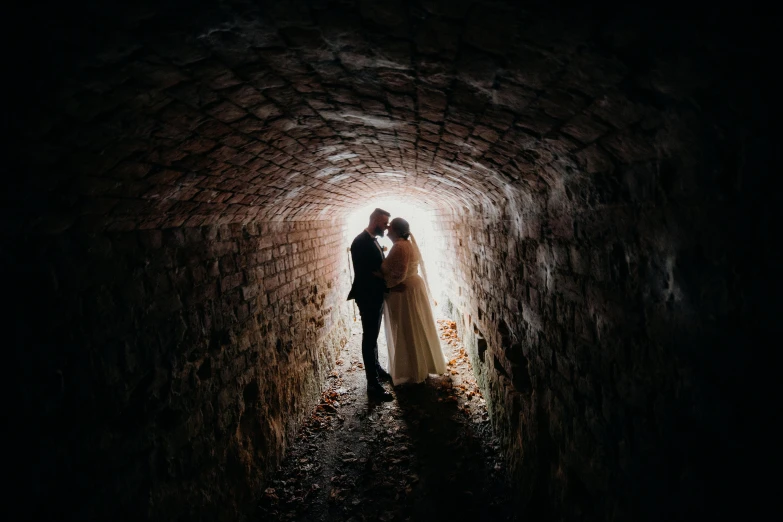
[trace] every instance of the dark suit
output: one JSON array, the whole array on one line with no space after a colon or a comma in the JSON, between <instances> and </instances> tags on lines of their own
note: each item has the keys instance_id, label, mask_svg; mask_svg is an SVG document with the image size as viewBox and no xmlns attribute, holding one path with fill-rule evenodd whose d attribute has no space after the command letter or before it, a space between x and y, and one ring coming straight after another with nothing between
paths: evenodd
<instances>
[{"instance_id":1,"label":"dark suit","mask_svg":"<svg viewBox=\"0 0 783 522\"><path fill-rule=\"evenodd\" d=\"M376 239L365 230L354 239L351 245L351 256L354 269L354 279L348 299L355 299L360 312L363 332L362 341L362 356L368 385L374 385L379 383L377 370L379 366L377 340L380 330L384 297L387 291L385 281L372 273L380 270L384 255Z\"/></svg>"}]
</instances>

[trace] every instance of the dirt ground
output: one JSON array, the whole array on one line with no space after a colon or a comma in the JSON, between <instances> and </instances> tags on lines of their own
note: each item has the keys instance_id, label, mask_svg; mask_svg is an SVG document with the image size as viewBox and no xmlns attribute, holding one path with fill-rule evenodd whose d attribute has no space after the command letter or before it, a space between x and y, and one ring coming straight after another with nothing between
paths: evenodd
<instances>
[{"instance_id":1,"label":"dirt ground","mask_svg":"<svg viewBox=\"0 0 783 522\"><path fill-rule=\"evenodd\" d=\"M384 384L396 397L391 403L368 400L361 356L361 325L354 323L351 339L342 352L322 399L289 451L286 458L262 495L258 513L259 520L310 521L356 521L481 520L514 521L512 492L507 484L497 441L492 434L484 401L473 378L467 354L456 336L456 326L448 320L438 319L438 327L444 352L449 362L447 375L429 377L423 384L394 387ZM381 364L387 368L385 340L381 329L379 348Z\"/></svg>"}]
</instances>

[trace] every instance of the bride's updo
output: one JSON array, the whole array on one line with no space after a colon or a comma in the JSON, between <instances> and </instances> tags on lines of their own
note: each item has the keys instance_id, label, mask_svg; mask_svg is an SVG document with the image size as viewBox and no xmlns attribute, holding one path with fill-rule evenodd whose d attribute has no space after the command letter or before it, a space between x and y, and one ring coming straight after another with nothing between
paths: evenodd
<instances>
[{"instance_id":1,"label":"bride's updo","mask_svg":"<svg viewBox=\"0 0 783 522\"><path fill-rule=\"evenodd\" d=\"M390 225L393 231L400 237L404 239L409 239L410 233L410 228L409 224L404 218L396 217L391 221Z\"/></svg>"}]
</instances>

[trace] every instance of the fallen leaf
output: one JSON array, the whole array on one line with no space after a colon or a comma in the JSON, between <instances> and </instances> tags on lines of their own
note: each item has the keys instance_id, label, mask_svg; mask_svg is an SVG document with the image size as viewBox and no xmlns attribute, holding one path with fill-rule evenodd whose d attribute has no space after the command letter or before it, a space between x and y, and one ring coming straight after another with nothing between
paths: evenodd
<instances>
[{"instance_id":1,"label":"fallen leaf","mask_svg":"<svg viewBox=\"0 0 783 522\"><path fill-rule=\"evenodd\" d=\"M336 502L340 500L341 500L340 495L342 491L343 490L341 490L337 488L332 488L330 492L328 497L328 501L332 502Z\"/></svg>"}]
</instances>

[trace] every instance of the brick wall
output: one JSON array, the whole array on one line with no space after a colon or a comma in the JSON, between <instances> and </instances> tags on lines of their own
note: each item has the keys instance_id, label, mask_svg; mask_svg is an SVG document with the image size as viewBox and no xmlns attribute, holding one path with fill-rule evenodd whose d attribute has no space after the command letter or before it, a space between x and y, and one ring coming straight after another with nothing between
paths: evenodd
<instances>
[{"instance_id":1,"label":"brick wall","mask_svg":"<svg viewBox=\"0 0 783 522\"><path fill-rule=\"evenodd\" d=\"M456 320L489 405L492 420L502 440L524 504L536 515L552 515L561 520L673 520L708 512L727 514L730 507L745 512L755 504L740 500L755 486L748 451L768 415L757 408L772 380L761 377L762 368L753 368L765 343L755 344L772 323L760 289L769 282L770 264L762 252L764 205L752 205L760 193L727 191L718 199L708 187L663 191L654 175L646 197L621 189L614 196L594 176L564 175L564 184L546 197L521 197L500 208L474 207L460 211L442 210L435 220L441 230L439 268L448 278L445 309ZM603 200L587 204L585 199L565 197L565 190L577 194L598 190ZM618 165L613 174L620 186L634 176L634 168Z\"/></svg>"},{"instance_id":2,"label":"brick wall","mask_svg":"<svg viewBox=\"0 0 783 522\"><path fill-rule=\"evenodd\" d=\"M339 273L345 270L339 235L331 222L234 225L109 233L30 237L11 245L4 257L13 282L21 282L13 324L16 341L15 393L24 430L23 442L33 443L32 459L20 463L18 488L48 501L26 507L40 515L74 516L80 520L113 518L174 520L177 516L214 520L242 509L279 460L305 412L315 401L337 351L347 338L346 288L340 287Z\"/></svg>"},{"instance_id":3,"label":"brick wall","mask_svg":"<svg viewBox=\"0 0 783 522\"><path fill-rule=\"evenodd\" d=\"M2 245L13 292L9 331L20 337L15 407L52 409L32 425L54 441L81 434L64 427L82 423L104 459L93 464L45 454L36 468L65 478L69 466L116 471L117 482L101 486L128 492L128 506L149 489L161 514L191 471L168 471L169 462L213 462L214 499L222 499L247 469L263 469L224 431L239 418L238 389L214 384L240 370L239 356L291 365L289 388L245 382L248 400L280 392L274 411L305 402L323 365L309 366L302 350L334 343L337 320L310 311L349 306L327 287L347 260L343 243L322 253L317 279L302 272L310 261L291 239L245 250L246 243L288 231L326 234L321 239L339 243L324 220L345 216L374 196L391 195L439 207L446 251L442 272L452 274L451 313L470 314L461 331L471 343L497 423L528 496L541 498L578 518L591 498L606 518L645 511L618 501L646 496L645 506L672 505L677 495L663 495L658 464L641 465L643 456L671 458L676 482L701 499L693 474L696 439L671 434L691 429L708 404L720 404L750 360L771 369L767 352L755 359L730 344L751 319L760 331L780 315L770 304L777 280L768 261L774 245L769 209L780 207L768 185L772 163L753 163L777 148L770 132L776 19L732 10L687 13L663 8L608 9L589 4L568 11L550 3L392 2L306 2L298 10L288 1L228 2L216 9L166 2L46 7L32 3L19 15L11 70L25 70L24 78L8 82L9 151L0 206L0 233L52 234ZM191 459L176 443L145 439L153 422L175 428L191 421L219 439ZM190 421L186 385L210 397L213 411ZM274 221L302 221L301 225L276 224L258 235L221 225ZM252 448L265 444L278 456L284 429L270 425ZM127 449L111 436L113 424L140 432ZM729 440L705 413L711 424L693 431L710 440ZM283 255L271 260L272 245L287 244ZM208 502L191 488L194 509ZM741 342L750 354L768 344ZM552 491L531 491L552 477ZM77 230L107 231L89 239ZM155 483L141 483L144 465ZM73 487L98 483L85 475ZM109 410L117 420L90 417ZM263 291L254 289L263 264ZM282 270L306 285L279 278ZM757 378L752 391L774 381ZM218 423L216 410L234 412Z\"/></svg>"}]
</instances>

